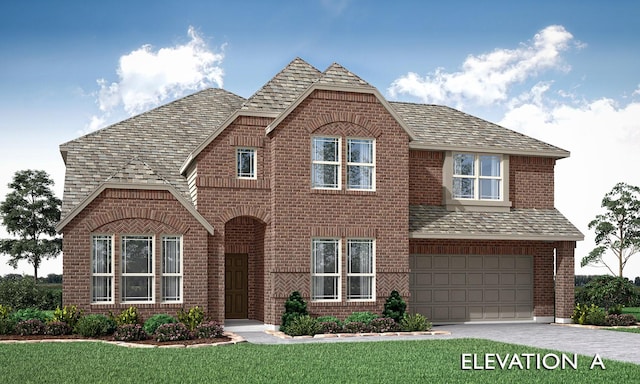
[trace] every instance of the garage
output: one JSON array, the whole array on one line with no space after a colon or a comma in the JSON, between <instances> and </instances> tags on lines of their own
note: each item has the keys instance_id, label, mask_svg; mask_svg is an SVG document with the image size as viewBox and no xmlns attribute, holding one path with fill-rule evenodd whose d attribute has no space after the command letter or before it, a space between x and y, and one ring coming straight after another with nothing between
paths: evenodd
<instances>
[{"instance_id":1,"label":"garage","mask_svg":"<svg viewBox=\"0 0 640 384\"><path fill-rule=\"evenodd\" d=\"M410 259L410 304L411 312L420 313L426 316L434 323L533 320L533 256L521 255L514 256L504 255L443 255L411 254Z\"/></svg>"}]
</instances>

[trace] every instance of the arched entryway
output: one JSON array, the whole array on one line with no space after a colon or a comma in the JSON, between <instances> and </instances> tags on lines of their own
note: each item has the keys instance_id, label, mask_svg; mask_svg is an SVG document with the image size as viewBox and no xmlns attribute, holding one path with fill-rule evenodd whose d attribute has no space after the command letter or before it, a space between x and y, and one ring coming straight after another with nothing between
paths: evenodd
<instances>
[{"instance_id":1,"label":"arched entryway","mask_svg":"<svg viewBox=\"0 0 640 384\"><path fill-rule=\"evenodd\" d=\"M245 319L264 320L264 244L266 224L260 220L249 216L240 216L227 221L225 225L225 237L224 241L225 253L225 319Z\"/></svg>"}]
</instances>

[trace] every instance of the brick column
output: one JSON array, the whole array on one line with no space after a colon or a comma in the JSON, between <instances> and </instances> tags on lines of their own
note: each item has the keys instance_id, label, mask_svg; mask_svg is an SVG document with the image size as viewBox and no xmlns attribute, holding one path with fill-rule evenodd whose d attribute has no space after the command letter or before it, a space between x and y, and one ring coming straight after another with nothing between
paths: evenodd
<instances>
[{"instance_id":1,"label":"brick column","mask_svg":"<svg viewBox=\"0 0 640 384\"><path fill-rule=\"evenodd\" d=\"M556 270L555 293L555 321L558 323L571 323L571 317L574 307L574 287L575 283L574 276L574 253L576 242L565 241L556 243Z\"/></svg>"}]
</instances>

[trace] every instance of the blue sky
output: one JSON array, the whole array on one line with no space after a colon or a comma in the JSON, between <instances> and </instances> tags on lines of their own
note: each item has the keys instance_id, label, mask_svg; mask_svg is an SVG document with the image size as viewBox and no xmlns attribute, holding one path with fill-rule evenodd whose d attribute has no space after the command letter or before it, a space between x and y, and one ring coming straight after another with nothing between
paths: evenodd
<instances>
[{"instance_id":1,"label":"blue sky","mask_svg":"<svg viewBox=\"0 0 640 384\"><path fill-rule=\"evenodd\" d=\"M587 224L599 211L600 199L618 180L640 186L640 174L633 168L640 160L640 3L629 1L604 2L600 1L459 1L439 2L417 1L378 2L359 0L273 1L62 1L6 1L0 12L0 131L5 145L0 153L0 197L2 201L14 171L30 168L43 169L54 177L56 194L62 198L64 167L57 146L82 134L206 87L221 87L247 98L297 56L322 70L336 61L378 88L388 99L449 105L572 151L572 157L559 161L556 167L556 206L588 236L576 249L576 262L595 246ZM0 255L0 273L33 273L26 263L14 272ZM46 262L39 274L61 273L61 259ZM628 268L629 277L640 276L640 254ZM606 273L604 269L576 269L576 273Z\"/></svg>"}]
</instances>

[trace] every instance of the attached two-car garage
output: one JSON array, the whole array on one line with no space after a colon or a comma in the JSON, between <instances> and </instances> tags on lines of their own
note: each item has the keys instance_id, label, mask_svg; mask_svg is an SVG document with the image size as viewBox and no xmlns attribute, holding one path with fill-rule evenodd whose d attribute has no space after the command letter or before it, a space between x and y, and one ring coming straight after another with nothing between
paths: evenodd
<instances>
[{"instance_id":1,"label":"attached two-car garage","mask_svg":"<svg viewBox=\"0 0 640 384\"><path fill-rule=\"evenodd\" d=\"M410 304L411 311L423 314L435 323L482 321L500 321L533 320L533 257L525 255L510 256L506 255L447 255L413 254L409 256L411 272L409 284L411 293Z\"/></svg>"}]
</instances>

